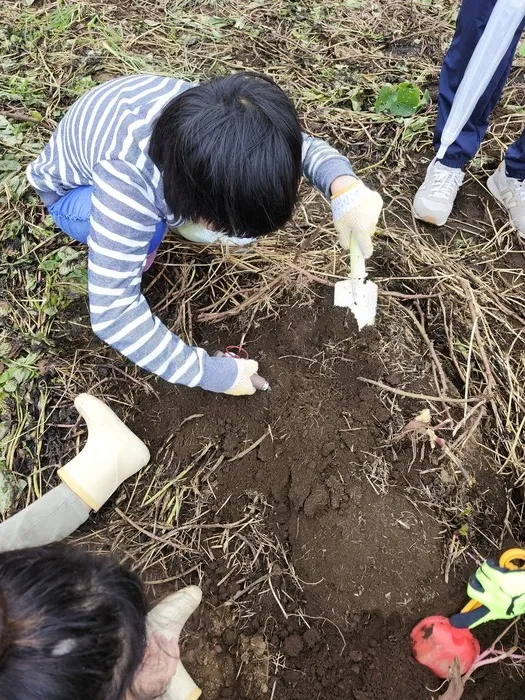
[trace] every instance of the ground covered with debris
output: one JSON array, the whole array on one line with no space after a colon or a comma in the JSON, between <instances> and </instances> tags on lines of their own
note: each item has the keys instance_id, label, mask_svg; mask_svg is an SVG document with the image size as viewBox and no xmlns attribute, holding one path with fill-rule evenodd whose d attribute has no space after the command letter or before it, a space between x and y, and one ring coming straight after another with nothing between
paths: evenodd
<instances>
[{"instance_id":1,"label":"ground covered with debris","mask_svg":"<svg viewBox=\"0 0 525 700\"><path fill-rule=\"evenodd\" d=\"M502 148L519 134L524 91L520 57L489 135L472 168L447 228L435 230L413 222L409 204L430 157L439 66L453 27L456 2L347 1L201 2L184 1L111 3L35 1L4 4L0 10L2 61L0 104L2 258L0 264L0 506L8 516L56 483L56 469L81 448L86 432L71 404L76 393L88 390L105 399L150 446L153 461L72 539L79 546L113 554L142 575L153 600L183 584L198 583L204 588L204 603L187 628L182 655L207 698L405 700L440 697L439 682L410 658L409 631L426 614L456 612L465 601L465 582L480 560L524 539L522 516L524 374L522 330L525 322L523 256L503 215L484 189L485 178L500 161ZM384 194L386 207L370 272L381 289L377 326L359 333L350 315L332 306L333 286L347 264L335 247L328 206L307 188L292 224L245 255L204 251L170 234L143 285L152 306L172 330L212 351L240 343L257 360L273 391L240 400L172 386L145 375L92 337L85 295L85 252L56 231L24 181L23 166L37 153L66 108L89 87L122 73L159 72L196 80L242 68L265 70L292 93L308 131L326 138L351 157L359 174ZM462 696L468 700L516 698L525 687L518 666L499 664L478 669ZM400 114L392 87L408 80L416 92L409 114ZM483 644L489 646L504 627L494 623L478 633ZM502 641L503 649L515 644L522 622Z\"/></svg>"}]
</instances>

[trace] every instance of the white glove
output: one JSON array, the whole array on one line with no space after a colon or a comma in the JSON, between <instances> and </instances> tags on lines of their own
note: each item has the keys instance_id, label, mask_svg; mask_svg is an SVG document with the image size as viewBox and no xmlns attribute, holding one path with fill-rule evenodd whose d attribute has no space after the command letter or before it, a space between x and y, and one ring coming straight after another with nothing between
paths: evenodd
<instances>
[{"instance_id":1,"label":"white glove","mask_svg":"<svg viewBox=\"0 0 525 700\"><path fill-rule=\"evenodd\" d=\"M269 384L265 379L258 374L258 362L248 359L240 358L229 353L225 353L221 351L217 351L214 357L229 357L237 363L238 373L237 378L232 387L223 393L236 396L246 395L250 395L254 394L256 390L265 391L270 389Z\"/></svg>"},{"instance_id":2,"label":"white glove","mask_svg":"<svg viewBox=\"0 0 525 700\"><path fill-rule=\"evenodd\" d=\"M383 201L379 193L371 190L360 180L356 178L350 186L342 192L332 197L331 202L334 225L339 235L339 242L344 249L349 250L351 237L355 238L365 259L369 258L373 252L372 236L375 230L383 205Z\"/></svg>"},{"instance_id":3,"label":"white glove","mask_svg":"<svg viewBox=\"0 0 525 700\"><path fill-rule=\"evenodd\" d=\"M256 387L252 380L253 375L258 375L258 362L253 360L235 358L235 360L238 365L238 374L237 379L233 386L228 390L223 393L234 396L251 395L256 392Z\"/></svg>"}]
</instances>

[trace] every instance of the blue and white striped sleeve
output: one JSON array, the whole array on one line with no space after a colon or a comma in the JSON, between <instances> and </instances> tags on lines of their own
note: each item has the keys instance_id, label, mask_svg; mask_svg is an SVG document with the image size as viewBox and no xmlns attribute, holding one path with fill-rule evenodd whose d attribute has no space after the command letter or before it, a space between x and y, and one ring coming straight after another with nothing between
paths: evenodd
<instances>
[{"instance_id":1,"label":"blue and white striped sleeve","mask_svg":"<svg viewBox=\"0 0 525 700\"><path fill-rule=\"evenodd\" d=\"M91 227L88 243L89 252L88 267L89 301L92 326L95 333L103 340L139 366L171 382L221 392L230 389L238 378L238 364L230 358L212 358L203 349L189 346L172 333L153 315L141 290L141 280L151 238L160 219L154 203L154 194L135 166L121 160L99 162L94 170Z\"/></svg>"},{"instance_id":2,"label":"blue and white striped sleeve","mask_svg":"<svg viewBox=\"0 0 525 700\"><path fill-rule=\"evenodd\" d=\"M330 199L330 186L337 177L344 175L351 175L356 177L349 160L326 142L303 133L302 158L302 168L303 174L313 186L323 193L326 198Z\"/></svg>"}]
</instances>

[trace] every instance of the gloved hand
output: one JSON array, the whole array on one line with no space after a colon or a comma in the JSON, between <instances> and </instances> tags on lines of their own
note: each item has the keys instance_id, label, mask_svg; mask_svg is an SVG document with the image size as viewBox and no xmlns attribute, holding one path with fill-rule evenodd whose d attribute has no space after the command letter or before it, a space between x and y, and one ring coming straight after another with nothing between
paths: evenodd
<instances>
[{"instance_id":1,"label":"gloved hand","mask_svg":"<svg viewBox=\"0 0 525 700\"><path fill-rule=\"evenodd\" d=\"M485 615L473 623L470 628L489 621L499 619L509 619L525 613L525 570L511 570L499 567L493 560L486 560L477 570L470 580L467 590L470 597L480 602L488 611Z\"/></svg>"},{"instance_id":2,"label":"gloved hand","mask_svg":"<svg viewBox=\"0 0 525 700\"><path fill-rule=\"evenodd\" d=\"M383 201L379 193L371 190L359 179L352 178L349 185L343 190L333 195L331 201L334 225L339 235L339 242L344 249L349 250L351 237L355 238L365 259L369 258L373 252L372 236L375 230L383 205Z\"/></svg>"},{"instance_id":3,"label":"gloved hand","mask_svg":"<svg viewBox=\"0 0 525 700\"><path fill-rule=\"evenodd\" d=\"M237 379L233 386L228 390L223 393L235 396L248 395L252 395L258 390L264 390L268 389L268 384L266 380L258 374L258 362L253 360L240 358L233 358L238 365L239 369ZM218 350L215 354L216 357L223 357L232 356Z\"/></svg>"}]
</instances>

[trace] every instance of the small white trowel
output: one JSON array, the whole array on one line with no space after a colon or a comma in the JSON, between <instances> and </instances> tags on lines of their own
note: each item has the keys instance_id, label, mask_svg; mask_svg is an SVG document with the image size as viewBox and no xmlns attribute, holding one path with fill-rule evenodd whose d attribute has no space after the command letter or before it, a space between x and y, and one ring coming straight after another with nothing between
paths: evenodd
<instances>
[{"instance_id":1,"label":"small white trowel","mask_svg":"<svg viewBox=\"0 0 525 700\"><path fill-rule=\"evenodd\" d=\"M352 236L350 247L350 271L349 278L336 283L334 290L334 305L347 308L351 310L357 322L359 330L368 325L373 325L375 321L378 293L378 288L376 284L366 279L367 275L365 261L358 244Z\"/></svg>"}]
</instances>

